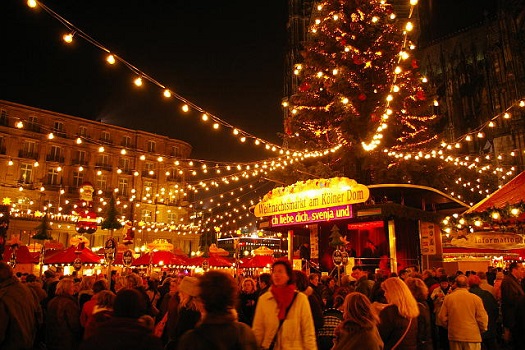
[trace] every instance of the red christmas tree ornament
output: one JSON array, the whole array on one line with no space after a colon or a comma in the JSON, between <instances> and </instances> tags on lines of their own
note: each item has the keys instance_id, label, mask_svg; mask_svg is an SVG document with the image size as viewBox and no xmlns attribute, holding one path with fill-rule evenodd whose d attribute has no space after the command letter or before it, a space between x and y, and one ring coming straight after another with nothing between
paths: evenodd
<instances>
[{"instance_id":1,"label":"red christmas tree ornament","mask_svg":"<svg viewBox=\"0 0 525 350\"><path fill-rule=\"evenodd\" d=\"M420 90L416 92L416 98L421 101L426 100L426 96L424 91Z\"/></svg>"},{"instance_id":2,"label":"red christmas tree ornament","mask_svg":"<svg viewBox=\"0 0 525 350\"><path fill-rule=\"evenodd\" d=\"M379 119L377 115L378 114L372 113L370 117L371 121L375 123L379 121Z\"/></svg>"},{"instance_id":3,"label":"red christmas tree ornament","mask_svg":"<svg viewBox=\"0 0 525 350\"><path fill-rule=\"evenodd\" d=\"M300 92L305 92L309 90L310 88L310 84L308 82L304 82L298 87L300 88L298 88Z\"/></svg>"},{"instance_id":4,"label":"red christmas tree ornament","mask_svg":"<svg viewBox=\"0 0 525 350\"><path fill-rule=\"evenodd\" d=\"M419 67L418 61L415 59L414 58L411 62L411 65L413 69L418 69Z\"/></svg>"},{"instance_id":5,"label":"red christmas tree ornament","mask_svg":"<svg viewBox=\"0 0 525 350\"><path fill-rule=\"evenodd\" d=\"M358 65L362 65L364 62L363 58L362 57L358 55L354 55L353 57L352 55L352 60L354 64Z\"/></svg>"},{"instance_id":6,"label":"red christmas tree ornament","mask_svg":"<svg viewBox=\"0 0 525 350\"><path fill-rule=\"evenodd\" d=\"M346 40L344 37L342 40L341 38L341 44L344 46L346 46L347 41Z\"/></svg>"},{"instance_id":7,"label":"red christmas tree ornament","mask_svg":"<svg viewBox=\"0 0 525 350\"><path fill-rule=\"evenodd\" d=\"M363 93L362 93L358 95L358 99L361 101L365 101L367 98L367 96Z\"/></svg>"}]
</instances>

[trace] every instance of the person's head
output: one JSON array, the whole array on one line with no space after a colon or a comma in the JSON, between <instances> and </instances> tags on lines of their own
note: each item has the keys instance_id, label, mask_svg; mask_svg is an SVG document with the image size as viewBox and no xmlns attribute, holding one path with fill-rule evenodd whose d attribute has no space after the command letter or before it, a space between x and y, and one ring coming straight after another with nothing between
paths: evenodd
<instances>
[{"instance_id":1,"label":"person's head","mask_svg":"<svg viewBox=\"0 0 525 350\"><path fill-rule=\"evenodd\" d=\"M509 269L509 273L518 279L522 278L522 274L523 268L522 264L519 262L512 262L509 266L508 271Z\"/></svg>"},{"instance_id":2,"label":"person's head","mask_svg":"<svg viewBox=\"0 0 525 350\"><path fill-rule=\"evenodd\" d=\"M178 278L171 278L169 282L169 289L168 293L171 295L173 295L177 292L178 292L179 283L180 283Z\"/></svg>"},{"instance_id":3,"label":"person's head","mask_svg":"<svg viewBox=\"0 0 525 350\"><path fill-rule=\"evenodd\" d=\"M26 277L26 282L29 283L36 282L37 280L36 276L33 274L28 274Z\"/></svg>"},{"instance_id":4,"label":"person's head","mask_svg":"<svg viewBox=\"0 0 525 350\"><path fill-rule=\"evenodd\" d=\"M295 283L294 282L293 270L291 264L288 260L278 260L273 263L272 268L272 281L274 286L281 287L288 285Z\"/></svg>"},{"instance_id":5,"label":"person's head","mask_svg":"<svg viewBox=\"0 0 525 350\"><path fill-rule=\"evenodd\" d=\"M130 288L126 288L119 291L116 295L114 302L114 316L117 317L130 318L137 319L141 316L145 314L147 308L146 301L139 291L135 289Z\"/></svg>"},{"instance_id":6,"label":"person's head","mask_svg":"<svg viewBox=\"0 0 525 350\"><path fill-rule=\"evenodd\" d=\"M345 296L344 296L340 294L336 294L334 297L333 308L338 309L344 304Z\"/></svg>"},{"instance_id":7,"label":"person's head","mask_svg":"<svg viewBox=\"0 0 525 350\"><path fill-rule=\"evenodd\" d=\"M0 261L0 282L2 282L13 277L14 275L11 266L5 262Z\"/></svg>"},{"instance_id":8,"label":"person's head","mask_svg":"<svg viewBox=\"0 0 525 350\"><path fill-rule=\"evenodd\" d=\"M304 292L308 287L309 286L308 279L305 273L299 270L294 270L293 272L296 286L298 291Z\"/></svg>"},{"instance_id":9,"label":"person's head","mask_svg":"<svg viewBox=\"0 0 525 350\"><path fill-rule=\"evenodd\" d=\"M101 279L94 282L93 286L93 290L94 294L100 293L101 291L108 290L109 288L107 280L103 279Z\"/></svg>"},{"instance_id":10,"label":"person's head","mask_svg":"<svg viewBox=\"0 0 525 350\"><path fill-rule=\"evenodd\" d=\"M467 276L463 275L458 275L455 280L456 289L457 288L467 288L468 286L468 280Z\"/></svg>"},{"instance_id":11,"label":"person's head","mask_svg":"<svg viewBox=\"0 0 525 350\"><path fill-rule=\"evenodd\" d=\"M449 286L449 281L448 276L444 275L441 275L438 280L440 285L440 288L443 290L448 288Z\"/></svg>"},{"instance_id":12,"label":"person's head","mask_svg":"<svg viewBox=\"0 0 525 350\"><path fill-rule=\"evenodd\" d=\"M56 287L56 291L55 294L58 295L73 295L75 292L75 283L73 279L69 278L62 278L58 283Z\"/></svg>"},{"instance_id":13,"label":"person's head","mask_svg":"<svg viewBox=\"0 0 525 350\"><path fill-rule=\"evenodd\" d=\"M100 307L111 309L113 309L115 299L116 295L112 292L108 290L102 290L96 294L95 298L96 304Z\"/></svg>"},{"instance_id":14,"label":"person's head","mask_svg":"<svg viewBox=\"0 0 525 350\"><path fill-rule=\"evenodd\" d=\"M381 286L385 293L385 297L388 303L391 304L396 305L398 309L400 315L406 318L411 318L419 316L419 311L416 300L405 283L405 282L398 278L389 278L382 282Z\"/></svg>"},{"instance_id":15,"label":"person's head","mask_svg":"<svg viewBox=\"0 0 525 350\"><path fill-rule=\"evenodd\" d=\"M55 272L48 269L49 270L44 271L44 276L45 280L50 280L56 278L56 274Z\"/></svg>"},{"instance_id":16,"label":"person's head","mask_svg":"<svg viewBox=\"0 0 525 350\"><path fill-rule=\"evenodd\" d=\"M208 314L224 314L236 306L237 300L237 288L236 283L232 276L226 273L214 270L204 273L199 279L200 297L204 308Z\"/></svg>"},{"instance_id":17,"label":"person's head","mask_svg":"<svg viewBox=\"0 0 525 350\"><path fill-rule=\"evenodd\" d=\"M186 304L190 299L198 296L200 292L199 287L199 280L195 277L185 276L181 281L178 288L179 290L179 295L181 300L181 304Z\"/></svg>"},{"instance_id":18,"label":"person's head","mask_svg":"<svg viewBox=\"0 0 525 350\"><path fill-rule=\"evenodd\" d=\"M318 286L320 281L320 277L319 274L315 273L310 273L309 278L308 276L309 282L309 283L317 287Z\"/></svg>"},{"instance_id":19,"label":"person's head","mask_svg":"<svg viewBox=\"0 0 525 350\"><path fill-rule=\"evenodd\" d=\"M335 288L336 283L334 278L331 278L331 277L327 279L326 283L328 287L332 289Z\"/></svg>"},{"instance_id":20,"label":"person's head","mask_svg":"<svg viewBox=\"0 0 525 350\"><path fill-rule=\"evenodd\" d=\"M429 293L428 288L422 279L409 277L405 281L405 282L412 294L416 300L417 301L425 301L427 298Z\"/></svg>"},{"instance_id":21,"label":"person's head","mask_svg":"<svg viewBox=\"0 0 525 350\"><path fill-rule=\"evenodd\" d=\"M126 276L119 276L115 278L115 282L114 287L116 292L119 292L120 290L128 287L128 280Z\"/></svg>"},{"instance_id":22,"label":"person's head","mask_svg":"<svg viewBox=\"0 0 525 350\"><path fill-rule=\"evenodd\" d=\"M377 314L374 308L372 308L369 300L364 294L357 292L352 292L347 295L344 301L343 310L343 317L346 322L350 322L358 325L363 328L373 328L379 321Z\"/></svg>"},{"instance_id":23,"label":"person's head","mask_svg":"<svg viewBox=\"0 0 525 350\"><path fill-rule=\"evenodd\" d=\"M79 288L80 291L85 291L83 290L89 291L93 290L93 286L95 282L96 279L95 276L83 276L81 280L81 282Z\"/></svg>"},{"instance_id":24,"label":"person's head","mask_svg":"<svg viewBox=\"0 0 525 350\"><path fill-rule=\"evenodd\" d=\"M368 276L368 273L360 266L354 266L353 268L352 266L352 271L351 275L354 279L358 280L364 276Z\"/></svg>"},{"instance_id":25,"label":"person's head","mask_svg":"<svg viewBox=\"0 0 525 350\"><path fill-rule=\"evenodd\" d=\"M130 288L135 288L143 286L143 281L141 277L135 273L132 273L126 276L127 282L127 287Z\"/></svg>"},{"instance_id":26,"label":"person's head","mask_svg":"<svg viewBox=\"0 0 525 350\"><path fill-rule=\"evenodd\" d=\"M436 277L440 278L438 277L442 276L447 276L445 269L442 267L436 269Z\"/></svg>"},{"instance_id":27,"label":"person's head","mask_svg":"<svg viewBox=\"0 0 525 350\"><path fill-rule=\"evenodd\" d=\"M480 285L481 281L480 277L477 275L471 274L468 278L468 285L469 287L478 286Z\"/></svg>"},{"instance_id":28,"label":"person's head","mask_svg":"<svg viewBox=\"0 0 525 350\"><path fill-rule=\"evenodd\" d=\"M261 289L268 287L271 283L271 275L268 273L262 273L261 275L260 273L258 280L260 290Z\"/></svg>"},{"instance_id":29,"label":"person's head","mask_svg":"<svg viewBox=\"0 0 525 350\"><path fill-rule=\"evenodd\" d=\"M433 277L433 271L429 269L427 269L422 272L422 276L423 280L425 280L429 278Z\"/></svg>"},{"instance_id":30,"label":"person's head","mask_svg":"<svg viewBox=\"0 0 525 350\"><path fill-rule=\"evenodd\" d=\"M479 271L476 273L477 277L478 275L481 281L486 280L487 280L487 276L485 272L483 271Z\"/></svg>"},{"instance_id":31,"label":"person's head","mask_svg":"<svg viewBox=\"0 0 525 350\"><path fill-rule=\"evenodd\" d=\"M254 293L256 290L256 285L255 281L251 278L247 277L249 278L245 278L242 283L242 291L249 294Z\"/></svg>"}]
</instances>

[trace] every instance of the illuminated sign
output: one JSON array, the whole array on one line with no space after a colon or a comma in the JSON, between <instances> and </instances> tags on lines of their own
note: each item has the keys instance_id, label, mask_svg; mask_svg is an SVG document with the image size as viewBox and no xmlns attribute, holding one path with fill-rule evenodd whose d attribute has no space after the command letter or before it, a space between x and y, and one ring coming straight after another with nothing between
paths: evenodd
<instances>
[{"instance_id":1,"label":"illuminated sign","mask_svg":"<svg viewBox=\"0 0 525 350\"><path fill-rule=\"evenodd\" d=\"M276 227L297 224L304 224L328 221L336 219L344 219L353 217L352 205L347 205L345 206L341 206L318 209L275 215L271 217L270 221L272 227Z\"/></svg>"},{"instance_id":2,"label":"illuminated sign","mask_svg":"<svg viewBox=\"0 0 525 350\"><path fill-rule=\"evenodd\" d=\"M504 250L525 248L525 242L524 235L509 233L489 232L491 233L471 233L467 235L452 239L451 244L455 246L469 248L476 248L481 249L485 248Z\"/></svg>"},{"instance_id":3,"label":"illuminated sign","mask_svg":"<svg viewBox=\"0 0 525 350\"><path fill-rule=\"evenodd\" d=\"M264 196L263 200L256 205L254 209L254 213L257 217L274 216L280 216L283 214L296 213L293 215L303 214L307 211L337 207L343 207L352 204L366 202L369 197L369 189L364 185L358 184L354 179L342 178L321 179L302 181L287 187L281 187L274 189ZM324 221L324 219L310 221Z\"/></svg>"}]
</instances>

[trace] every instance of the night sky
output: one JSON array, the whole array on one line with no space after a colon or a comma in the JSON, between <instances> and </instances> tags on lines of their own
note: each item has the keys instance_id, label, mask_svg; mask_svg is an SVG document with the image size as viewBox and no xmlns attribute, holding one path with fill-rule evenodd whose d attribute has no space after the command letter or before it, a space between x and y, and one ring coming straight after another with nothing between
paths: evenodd
<instances>
[{"instance_id":1,"label":"night sky","mask_svg":"<svg viewBox=\"0 0 525 350\"><path fill-rule=\"evenodd\" d=\"M50 0L43 3L99 42L147 74L197 105L231 124L259 137L280 144L278 133L282 131L282 116L280 104L283 92L284 56L286 41L287 0L256 1L222 0L130 0L82 0L66 1ZM121 65L107 65L103 52L79 37L69 46L62 41L62 35L68 31L65 27L43 10L30 9L23 0L1 0L0 5L0 99L103 122L156 133L187 141L193 146L192 158L230 161L255 160L275 156L248 145L244 145L231 135L231 130L214 131L209 124L201 123L199 112L185 113L180 112L181 103L173 98L167 103L160 88L148 83L140 90L132 84L135 75Z\"/></svg>"}]
</instances>

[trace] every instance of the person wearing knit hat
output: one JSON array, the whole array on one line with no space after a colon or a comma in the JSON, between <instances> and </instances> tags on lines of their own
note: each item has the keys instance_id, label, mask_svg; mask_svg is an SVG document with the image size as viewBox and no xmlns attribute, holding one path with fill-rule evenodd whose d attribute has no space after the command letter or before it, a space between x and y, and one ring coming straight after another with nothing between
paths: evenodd
<instances>
[{"instance_id":1,"label":"person wearing knit hat","mask_svg":"<svg viewBox=\"0 0 525 350\"><path fill-rule=\"evenodd\" d=\"M192 297L197 297L199 294L199 283L197 278L195 277L185 276L182 280L179 285L179 292L182 292Z\"/></svg>"},{"instance_id":2,"label":"person wearing knit hat","mask_svg":"<svg viewBox=\"0 0 525 350\"><path fill-rule=\"evenodd\" d=\"M169 313L167 323L174 325L168 329L169 335L169 341L166 347L167 350L176 349L178 348L178 342L182 335L188 331L194 329L196 325L201 319L201 312L196 298L200 293L199 282L197 278L186 276L181 281L178 288L178 292L180 300L178 311L178 313Z\"/></svg>"}]
</instances>

